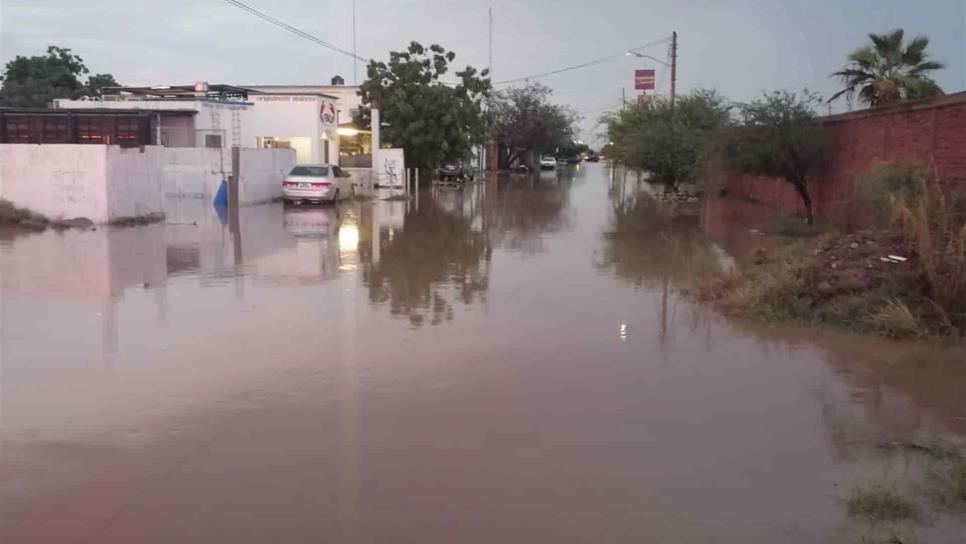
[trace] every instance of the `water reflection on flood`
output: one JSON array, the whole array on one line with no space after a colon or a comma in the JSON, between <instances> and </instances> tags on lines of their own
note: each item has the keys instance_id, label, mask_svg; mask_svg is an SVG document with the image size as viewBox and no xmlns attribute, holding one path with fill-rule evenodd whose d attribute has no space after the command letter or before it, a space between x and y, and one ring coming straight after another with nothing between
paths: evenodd
<instances>
[{"instance_id":1,"label":"water reflection on flood","mask_svg":"<svg viewBox=\"0 0 966 544\"><path fill-rule=\"evenodd\" d=\"M890 462L876 444L901 436L966 436L966 354L788 327L764 327L732 322L679 294L692 275L726 264L748 227L730 230L725 203L702 215L665 216L636 180L618 181L600 164L533 176L492 179L460 189L427 188L417 199L315 207L253 206L224 221L203 201L172 201L167 223L138 228L0 235L0 541L199 542L331 541L346 542L859 542L841 507L842 492L854 481L914 476L917 463ZM923 541L960 542L963 523L943 518L916 530Z\"/></svg>"}]
</instances>

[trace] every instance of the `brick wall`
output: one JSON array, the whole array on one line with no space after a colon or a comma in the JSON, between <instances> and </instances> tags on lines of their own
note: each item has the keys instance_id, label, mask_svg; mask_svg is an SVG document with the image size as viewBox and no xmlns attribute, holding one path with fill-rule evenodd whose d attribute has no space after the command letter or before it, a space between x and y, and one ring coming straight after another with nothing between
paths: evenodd
<instances>
[{"instance_id":1,"label":"brick wall","mask_svg":"<svg viewBox=\"0 0 966 544\"><path fill-rule=\"evenodd\" d=\"M966 91L927 101L904 103L872 111L868 110L820 118L828 144L826 165L810 177L810 190L817 215L839 218L851 223L862 213L849 204L862 179L876 163L884 161L900 162L917 161L932 168L941 182L951 190L966 191ZM725 172L719 172L721 187L730 193L782 211L794 212L803 210L800 200L791 185L783 181Z\"/></svg>"}]
</instances>

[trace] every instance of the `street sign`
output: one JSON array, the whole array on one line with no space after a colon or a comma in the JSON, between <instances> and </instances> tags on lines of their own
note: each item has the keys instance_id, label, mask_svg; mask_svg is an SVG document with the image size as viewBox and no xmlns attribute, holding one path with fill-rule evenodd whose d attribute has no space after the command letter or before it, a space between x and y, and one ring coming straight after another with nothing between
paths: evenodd
<instances>
[{"instance_id":1,"label":"street sign","mask_svg":"<svg viewBox=\"0 0 966 544\"><path fill-rule=\"evenodd\" d=\"M655 89L655 70L651 69L639 69L635 71L635 90L651 90Z\"/></svg>"}]
</instances>

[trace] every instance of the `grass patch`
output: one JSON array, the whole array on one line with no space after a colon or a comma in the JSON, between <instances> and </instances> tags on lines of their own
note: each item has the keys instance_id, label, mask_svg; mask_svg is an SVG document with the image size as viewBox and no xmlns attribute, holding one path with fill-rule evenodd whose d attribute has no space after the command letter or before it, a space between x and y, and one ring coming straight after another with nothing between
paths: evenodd
<instances>
[{"instance_id":1,"label":"grass patch","mask_svg":"<svg viewBox=\"0 0 966 544\"><path fill-rule=\"evenodd\" d=\"M768 234L776 235L793 238L806 238L815 237L829 232L832 228L819 219L815 220L813 225L808 225L805 218L797 214L785 214L777 217L765 224L761 226L760 230Z\"/></svg>"},{"instance_id":2,"label":"grass patch","mask_svg":"<svg viewBox=\"0 0 966 544\"><path fill-rule=\"evenodd\" d=\"M919 514L919 507L910 494L894 484L873 483L858 486L852 489L847 499L847 509L850 516L876 522L910 520L916 519Z\"/></svg>"},{"instance_id":3,"label":"grass patch","mask_svg":"<svg viewBox=\"0 0 966 544\"><path fill-rule=\"evenodd\" d=\"M883 336L898 338L921 338L927 336L929 332L920 319L903 301L896 299L886 300L874 313L869 314L868 323Z\"/></svg>"},{"instance_id":4,"label":"grass patch","mask_svg":"<svg viewBox=\"0 0 966 544\"><path fill-rule=\"evenodd\" d=\"M411 199L410 195L402 194L398 194L396 195L392 195L384 198L381 200L388 201L407 201Z\"/></svg>"},{"instance_id":5,"label":"grass patch","mask_svg":"<svg viewBox=\"0 0 966 544\"><path fill-rule=\"evenodd\" d=\"M939 506L950 509L966 510L966 455L961 452L952 455L948 455L941 459L936 460L928 467L925 479L925 485L928 496Z\"/></svg>"},{"instance_id":6,"label":"grass patch","mask_svg":"<svg viewBox=\"0 0 966 544\"><path fill-rule=\"evenodd\" d=\"M115 226L123 227L142 226L161 221L165 218L164 214L146 214L148 215L125 217L120 217L110 221L110 225Z\"/></svg>"},{"instance_id":7,"label":"grass patch","mask_svg":"<svg viewBox=\"0 0 966 544\"><path fill-rule=\"evenodd\" d=\"M27 209L17 207L10 202L4 199L0 199L0 225L10 225L33 229L42 230L48 227L50 222L47 218L42 215Z\"/></svg>"}]
</instances>

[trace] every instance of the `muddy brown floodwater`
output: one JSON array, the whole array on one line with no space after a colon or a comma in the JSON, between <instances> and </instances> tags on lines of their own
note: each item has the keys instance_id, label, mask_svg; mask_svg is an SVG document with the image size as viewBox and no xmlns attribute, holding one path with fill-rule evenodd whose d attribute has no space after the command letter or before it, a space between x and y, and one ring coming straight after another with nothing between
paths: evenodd
<instances>
[{"instance_id":1,"label":"muddy brown floodwater","mask_svg":"<svg viewBox=\"0 0 966 544\"><path fill-rule=\"evenodd\" d=\"M677 294L690 273L728 260L728 243L717 244L723 226L700 216L678 218L670 228L654 230L634 186L611 182L605 165L591 165L541 177L495 180L463 190L424 191L416 203L379 201L334 208L287 208L279 204L243 208L238 225L223 225L205 202L174 201L166 224L130 228L0 235L0 542L179 543L505 543L564 542L773 543L860 542L865 529L846 517L842 499L855 482L905 479L918 470L916 460L890 458L878 446L882 441L917 435L961 440L966 432L966 355L793 328L759 328L731 322ZM924 542L966 542L963 520L939 516L911 529Z\"/></svg>"}]
</instances>

